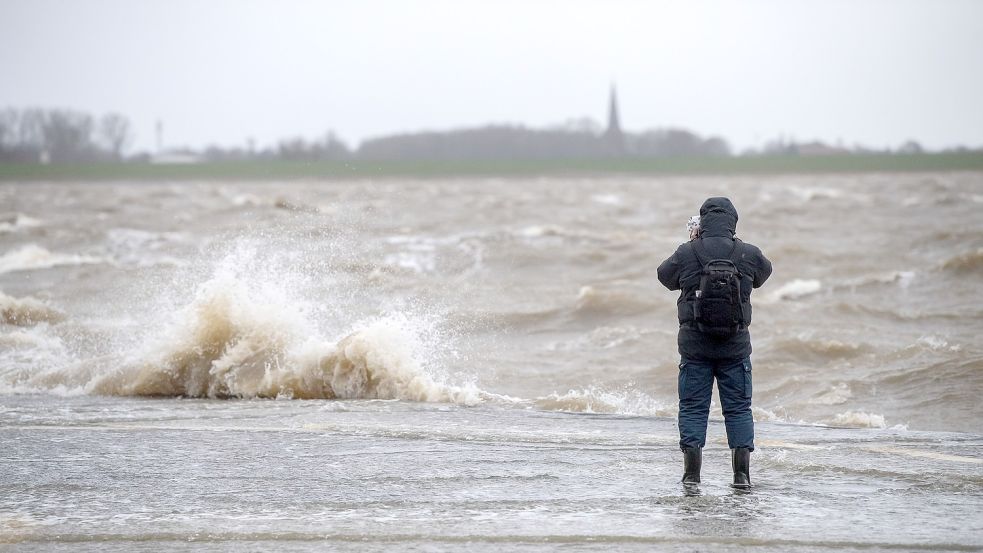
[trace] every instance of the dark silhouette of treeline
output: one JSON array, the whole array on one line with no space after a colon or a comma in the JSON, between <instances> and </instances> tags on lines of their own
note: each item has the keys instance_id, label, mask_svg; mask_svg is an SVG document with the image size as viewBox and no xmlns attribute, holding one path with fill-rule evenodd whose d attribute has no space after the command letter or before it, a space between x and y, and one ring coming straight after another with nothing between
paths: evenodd
<instances>
[{"instance_id":1,"label":"dark silhouette of treeline","mask_svg":"<svg viewBox=\"0 0 983 553\"><path fill-rule=\"evenodd\" d=\"M359 158L377 160L402 160L425 159L442 160L551 159L606 158L628 156L648 157L699 156L730 156L730 147L723 139L714 137L706 139L683 129L655 130L638 134L628 133L613 136L584 129L531 129L519 126L487 126L479 128L395 135L366 140L357 151Z\"/></svg>"},{"instance_id":2,"label":"dark silhouette of treeline","mask_svg":"<svg viewBox=\"0 0 983 553\"><path fill-rule=\"evenodd\" d=\"M156 153L139 152L126 155L133 140L132 126L127 118L113 112L99 117L73 110L49 109L0 110L0 162L41 163L82 163L116 161L173 163L177 162L271 160L307 161L336 160L450 161L469 160L523 160L641 158L726 157L734 155L728 142L718 137L704 137L684 129L656 129L635 133L621 131L613 104L611 120L606 131L589 119L576 120L560 127L536 129L515 125L491 125L477 128L397 134L364 140L357 148L352 148L331 132L312 140L299 137L284 139L271 146L257 149L251 139L243 146L228 147L210 146L202 149L182 148L159 148ZM919 144L910 140L895 149L874 150L857 145L851 148L780 138L766 144L762 149L743 151L741 156L809 156L867 154L910 154L924 152ZM963 147L951 151L967 151Z\"/></svg>"},{"instance_id":3,"label":"dark silhouette of treeline","mask_svg":"<svg viewBox=\"0 0 983 553\"><path fill-rule=\"evenodd\" d=\"M109 113L97 118L89 114L73 110L32 108L23 110L9 109L0 110L0 161L10 161L32 163L64 163L106 161L122 161L126 150L133 141L132 127L126 117L116 113Z\"/></svg>"},{"instance_id":4,"label":"dark silhouette of treeline","mask_svg":"<svg viewBox=\"0 0 983 553\"><path fill-rule=\"evenodd\" d=\"M534 129L516 125L491 125L477 128L398 134L365 140L358 148L352 148L331 132L311 141L301 137L284 139L272 146L256 149L251 140L244 146L224 147L213 145L199 150L185 147L170 148L156 153L140 152L126 157L125 153L133 139L132 126L124 116L113 113L98 118L83 112L59 109L49 110L33 108L23 110L7 109L0 112L0 161L53 163L174 160L195 161L280 160L303 161L360 159L371 160L470 160L609 158L623 156L658 157L687 156L730 156L730 146L721 138L704 138L683 129L652 130L641 133L602 133L596 123L583 120L561 127L549 129Z\"/></svg>"}]
</instances>

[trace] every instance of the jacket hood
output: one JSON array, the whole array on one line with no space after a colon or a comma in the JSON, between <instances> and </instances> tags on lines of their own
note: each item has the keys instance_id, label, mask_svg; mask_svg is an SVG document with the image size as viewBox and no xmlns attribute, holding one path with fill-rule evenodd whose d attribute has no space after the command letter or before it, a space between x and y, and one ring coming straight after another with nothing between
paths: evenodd
<instances>
[{"instance_id":1,"label":"jacket hood","mask_svg":"<svg viewBox=\"0 0 983 553\"><path fill-rule=\"evenodd\" d=\"M711 197L704 202L700 209L700 237L731 237L735 236L738 217L737 210L729 199L725 197Z\"/></svg>"}]
</instances>

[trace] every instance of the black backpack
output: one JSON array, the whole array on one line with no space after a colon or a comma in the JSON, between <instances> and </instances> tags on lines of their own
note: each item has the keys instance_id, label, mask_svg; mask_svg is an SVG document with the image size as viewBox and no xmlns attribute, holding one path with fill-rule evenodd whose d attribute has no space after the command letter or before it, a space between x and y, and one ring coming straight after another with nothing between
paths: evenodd
<instances>
[{"instance_id":1,"label":"black backpack","mask_svg":"<svg viewBox=\"0 0 983 553\"><path fill-rule=\"evenodd\" d=\"M735 237L732 251L726 259L709 259L701 238L690 242L694 254L702 269L700 284L693 302L695 323L699 331L718 337L729 337L735 335L746 324L741 292L741 274L737 267L737 261L741 256L743 243Z\"/></svg>"}]
</instances>

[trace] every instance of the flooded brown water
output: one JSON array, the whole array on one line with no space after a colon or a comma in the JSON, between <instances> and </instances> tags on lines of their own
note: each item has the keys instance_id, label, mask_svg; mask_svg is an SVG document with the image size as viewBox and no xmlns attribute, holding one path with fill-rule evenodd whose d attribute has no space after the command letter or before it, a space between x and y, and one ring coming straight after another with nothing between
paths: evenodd
<instances>
[{"instance_id":1,"label":"flooded brown water","mask_svg":"<svg viewBox=\"0 0 983 553\"><path fill-rule=\"evenodd\" d=\"M233 182L0 184L0 542L22 549L322 548L488 549L618 548L682 550L970 549L983 547L978 516L983 488L983 341L983 216L983 173L656 178L622 177L237 183ZM752 495L734 495L727 487L727 451L715 401L702 495L688 498L677 485L675 294L660 288L654 270L686 237L685 223L707 196L729 195L739 211L738 236L759 246L774 263L774 277L753 295L754 416L758 422Z\"/></svg>"}]
</instances>

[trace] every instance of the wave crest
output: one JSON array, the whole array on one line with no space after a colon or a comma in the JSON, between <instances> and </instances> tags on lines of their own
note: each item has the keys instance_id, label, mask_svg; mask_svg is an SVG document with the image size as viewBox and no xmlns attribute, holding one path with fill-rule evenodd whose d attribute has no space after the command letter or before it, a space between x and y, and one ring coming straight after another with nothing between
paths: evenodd
<instances>
[{"instance_id":1,"label":"wave crest","mask_svg":"<svg viewBox=\"0 0 983 553\"><path fill-rule=\"evenodd\" d=\"M983 267L983 248L978 248L977 250L957 255L946 260L941 265L941 269L957 272L965 272L980 271Z\"/></svg>"},{"instance_id":2,"label":"wave crest","mask_svg":"<svg viewBox=\"0 0 983 553\"><path fill-rule=\"evenodd\" d=\"M871 345L863 342L844 342L839 340L816 337L809 333L801 333L794 336L779 339L774 342L771 349L774 353L783 355L793 359L801 360L806 357L821 360L833 360L854 358L872 351Z\"/></svg>"},{"instance_id":3,"label":"wave crest","mask_svg":"<svg viewBox=\"0 0 983 553\"><path fill-rule=\"evenodd\" d=\"M593 386L578 390L571 390L563 394L554 393L535 399L533 404L539 409L553 411L583 413L606 413L626 415L639 415L672 416L677 412L675 406L668 406L664 405L645 393L632 389L621 391L612 391Z\"/></svg>"},{"instance_id":4,"label":"wave crest","mask_svg":"<svg viewBox=\"0 0 983 553\"><path fill-rule=\"evenodd\" d=\"M763 298L766 303L772 303L784 300L793 300L808 296L819 292L822 287L821 281L814 279L794 279L768 294Z\"/></svg>"},{"instance_id":5,"label":"wave crest","mask_svg":"<svg viewBox=\"0 0 983 553\"><path fill-rule=\"evenodd\" d=\"M12 250L0 257L0 274L18 271L45 269L57 266L91 264L104 263L103 259L97 257L74 254L53 253L46 249L35 244L27 244L16 250Z\"/></svg>"},{"instance_id":6,"label":"wave crest","mask_svg":"<svg viewBox=\"0 0 983 553\"><path fill-rule=\"evenodd\" d=\"M60 311L37 299L30 296L19 298L12 297L0 292L0 324L9 324L17 326L31 326L43 322L55 323L64 320L64 314Z\"/></svg>"},{"instance_id":7,"label":"wave crest","mask_svg":"<svg viewBox=\"0 0 983 553\"><path fill-rule=\"evenodd\" d=\"M831 426L859 428L885 428L886 424L884 416L879 414L860 411L851 411L853 410L838 414L828 420L824 421Z\"/></svg>"},{"instance_id":8,"label":"wave crest","mask_svg":"<svg viewBox=\"0 0 983 553\"><path fill-rule=\"evenodd\" d=\"M581 287L577 294L575 310L578 314L593 315L630 315L647 312L655 305L651 302L644 300L641 296L619 287L619 281L610 284L598 285L586 285Z\"/></svg>"}]
</instances>

